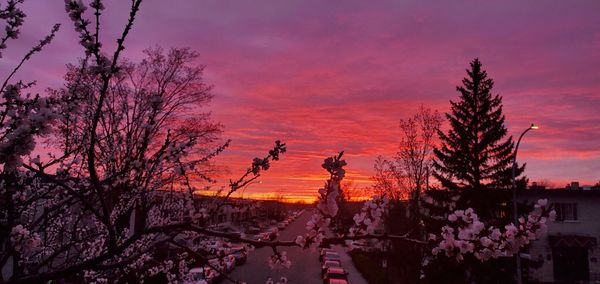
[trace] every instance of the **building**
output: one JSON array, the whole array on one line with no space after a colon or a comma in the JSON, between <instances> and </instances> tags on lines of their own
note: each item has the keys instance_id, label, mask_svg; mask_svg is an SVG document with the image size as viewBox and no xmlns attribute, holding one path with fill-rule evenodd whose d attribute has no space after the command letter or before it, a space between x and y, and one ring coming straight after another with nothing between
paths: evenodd
<instances>
[{"instance_id":1,"label":"building","mask_svg":"<svg viewBox=\"0 0 600 284\"><path fill-rule=\"evenodd\" d=\"M545 283L600 283L600 250L598 243L600 236L600 190L593 188L584 189L575 182L563 189L546 189L542 187L538 187L524 191L519 196L520 202L526 201L532 202L545 197L557 212L556 222L549 223L547 233L529 247L527 254L529 258L528 265L523 275L532 282Z\"/></svg>"},{"instance_id":2,"label":"building","mask_svg":"<svg viewBox=\"0 0 600 284\"><path fill-rule=\"evenodd\" d=\"M254 200L244 199L237 199L231 198L226 200L222 198L200 196L196 196L195 200L197 208L203 208L207 209L209 213L208 226L225 227L238 225L238 226L245 222L247 222L264 215L263 202Z\"/></svg>"}]
</instances>

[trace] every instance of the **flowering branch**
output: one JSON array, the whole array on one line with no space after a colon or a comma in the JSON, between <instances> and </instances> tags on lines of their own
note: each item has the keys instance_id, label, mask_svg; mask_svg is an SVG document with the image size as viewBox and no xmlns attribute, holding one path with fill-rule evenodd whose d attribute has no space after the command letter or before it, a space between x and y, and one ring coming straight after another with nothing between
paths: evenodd
<instances>
[{"instance_id":1,"label":"flowering branch","mask_svg":"<svg viewBox=\"0 0 600 284\"><path fill-rule=\"evenodd\" d=\"M297 236L295 242L303 248L307 248L316 243L318 246L322 242L325 236L325 230L331 222L331 220L338 213L339 207L337 203L338 196L340 195L340 183L345 175L345 171L343 168L346 164L345 160L342 161L343 151L336 156L330 157L324 160L322 167L330 174L330 178L326 182L324 187L319 190L319 197L317 205L318 212L313 215L306 225L307 234Z\"/></svg>"},{"instance_id":2,"label":"flowering branch","mask_svg":"<svg viewBox=\"0 0 600 284\"><path fill-rule=\"evenodd\" d=\"M448 216L449 224L442 228L441 239L434 235L430 234L429 240L433 242L434 246L431 252L434 257L443 252L448 257L453 258L460 262L466 254L471 254L477 259L483 262L491 258L506 257L512 256L516 253L523 247L527 245L544 233L547 227L547 222L555 220L556 212L547 207L547 199L539 199L535 205L533 211L528 214L527 217L520 217L517 224L510 223L502 229L493 227L486 227L484 223L480 221L478 216L471 208L464 210L457 210Z\"/></svg>"}]
</instances>

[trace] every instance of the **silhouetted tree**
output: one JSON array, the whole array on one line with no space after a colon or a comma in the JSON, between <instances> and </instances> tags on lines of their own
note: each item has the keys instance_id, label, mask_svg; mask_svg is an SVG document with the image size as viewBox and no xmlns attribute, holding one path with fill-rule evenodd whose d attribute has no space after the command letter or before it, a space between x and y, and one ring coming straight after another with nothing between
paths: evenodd
<instances>
[{"instance_id":1,"label":"silhouetted tree","mask_svg":"<svg viewBox=\"0 0 600 284\"><path fill-rule=\"evenodd\" d=\"M427 182L429 168L432 162L431 157L437 138L436 134L440 127L442 122L442 118L437 111L426 108L421 106L418 112L413 116L405 120L400 120L400 128L402 132L402 137L400 145L400 149L396 155L396 162L401 165L405 172L407 179L408 186L413 190L415 199L418 199L419 194L423 189Z\"/></svg>"},{"instance_id":2,"label":"silhouetted tree","mask_svg":"<svg viewBox=\"0 0 600 284\"><path fill-rule=\"evenodd\" d=\"M33 191L24 195L24 178L20 171L25 158L31 154L40 138L48 134L51 129L51 125L57 116L56 112L58 104L56 100L31 93L31 87L35 85L35 80L27 81L15 80L14 77L26 62L50 43L59 29L59 24L54 25L48 34L36 44L25 50L21 58L4 59L3 53L11 43L20 38L21 28L25 22L26 14L21 8L23 1L13 0L0 2L0 23L3 32L0 32L0 63L10 71L2 76L0 83L0 267L2 271L0 275L0 282L5 283L7 275L20 275L24 273L23 265L28 263L27 257L23 252L13 232L26 232L20 222L22 217L21 210L26 202L40 198L39 192ZM36 233L30 233L27 239L27 247L34 246L40 243L40 238ZM37 158L29 159L35 162ZM25 39L31 38L25 35Z\"/></svg>"},{"instance_id":3,"label":"silhouetted tree","mask_svg":"<svg viewBox=\"0 0 600 284\"><path fill-rule=\"evenodd\" d=\"M502 111L502 97L498 95L492 95L493 81L482 68L481 63L477 58L470 63L471 68L467 70L468 76L462 80L462 86L456 86L461 95L458 102L451 101L451 112L445 115L450 124L450 130L446 133L438 131L442 145L434 150L435 158L433 175L440 181L443 187L450 189L477 189L485 187L505 188L511 185L512 173L511 175L514 143L511 136L507 137L507 130L504 125L505 118ZM516 175L520 176L524 170L523 166L517 168ZM526 178L521 178L521 184Z\"/></svg>"},{"instance_id":4,"label":"silhouetted tree","mask_svg":"<svg viewBox=\"0 0 600 284\"><path fill-rule=\"evenodd\" d=\"M401 132L401 139L398 151L391 161L380 156L376 161L374 167L377 173L371 178L375 183L374 187L378 192L386 194L389 198L396 199L405 199L418 200L420 191L421 193L427 182L432 161L431 154L437 140L437 133L442 122L442 118L437 111L421 106L418 112L407 119L402 119L399 124Z\"/></svg>"},{"instance_id":5,"label":"silhouetted tree","mask_svg":"<svg viewBox=\"0 0 600 284\"><path fill-rule=\"evenodd\" d=\"M211 215L215 214L230 195L254 180L285 152L285 144L278 142L265 158L255 158L241 178L229 181L229 190L224 198L198 199L194 192L201 181L210 181L210 161L228 145L216 144L221 124L211 122L209 112L199 112L211 99L210 87L202 81L202 68L192 64L197 54L187 49L172 49L166 54L160 49L148 49L146 59L137 64L121 59L121 54L142 0L133 0L128 19L111 56L99 41L100 19L104 6L100 0L96 0L88 5L80 1L66 1L64 5L85 50L85 56L80 65L69 67L65 86L46 97L29 95L25 92L34 83L12 82L11 78L28 59L49 43L58 29L57 24L47 36L29 50L5 80L0 89L0 250L1 283L83 282L138 283L149 277L186 278L189 264L206 263L211 252L206 248L206 240L217 236L241 239L237 236L209 229L206 225ZM21 1L0 3L0 22L6 24L6 35L0 35L0 51L4 50L6 41L17 38L25 13L19 9ZM30 156L40 136L48 137L47 141L63 152L34 157ZM91 8L94 16L84 12ZM217 272L223 269L212 265Z\"/></svg>"},{"instance_id":6,"label":"silhouetted tree","mask_svg":"<svg viewBox=\"0 0 600 284\"><path fill-rule=\"evenodd\" d=\"M359 183L352 179L348 181L343 183L342 184L342 194L347 201L352 202L357 202L362 201L369 198L373 196L374 194L373 190L371 186L360 186Z\"/></svg>"},{"instance_id":7,"label":"silhouetted tree","mask_svg":"<svg viewBox=\"0 0 600 284\"><path fill-rule=\"evenodd\" d=\"M374 166L376 173L372 178L374 182L374 188L378 194L384 194L391 199L389 209L385 218L386 233L393 234L405 234L417 239L423 239L423 233L420 214L420 196L426 187L429 176L429 171L432 161L432 151L437 141L437 132L442 122L442 117L437 111L421 106L417 113L406 119L402 119L399 125L401 132L401 137L398 151L390 161L380 156L377 159ZM387 258L395 269L395 277L407 283L412 283L418 279L423 254L423 250L418 246L408 246L405 242L388 242Z\"/></svg>"},{"instance_id":8,"label":"silhouetted tree","mask_svg":"<svg viewBox=\"0 0 600 284\"><path fill-rule=\"evenodd\" d=\"M375 175L371 177L373 184L373 190L375 194L383 196L384 195L393 200L404 200L408 199L409 195L407 188L404 184L403 176L401 171L392 160L389 160L382 156L378 156L374 164Z\"/></svg>"}]
</instances>

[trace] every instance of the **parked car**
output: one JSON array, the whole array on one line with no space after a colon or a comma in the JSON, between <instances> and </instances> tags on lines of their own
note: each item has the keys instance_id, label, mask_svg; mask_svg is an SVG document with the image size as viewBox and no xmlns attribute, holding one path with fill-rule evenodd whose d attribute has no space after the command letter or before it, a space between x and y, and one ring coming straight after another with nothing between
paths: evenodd
<instances>
[{"instance_id":1,"label":"parked car","mask_svg":"<svg viewBox=\"0 0 600 284\"><path fill-rule=\"evenodd\" d=\"M372 246L368 245L369 244L365 241L367 240L358 240L352 242L352 248L356 248L365 251L371 251L376 249Z\"/></svg>"},{"instance_id":2,"label":"parked car","mask_svg":"<svg viewBox=\"0 0 600 284\"><path fill-rule=\"evenodd\" d=\"M255 235L259 233L260 233L260 228L258 227L251 227L245 232L248 234Z\"/></svg>"},{"instance_id":3,"label":"parked car","mask_svg":"<svg viewBox=\"0 0 600 284\"><path fill-rule=\"evenodd\" d=\"M229 227L225 227L219 231L223 232L228 233L236 237L241 237L242 233L239 231L235 229Z\"/></svg>"},{"instance_id":4,"label":"parked car","mask_svg":"<svg viewBox=\"0 0 600 284\"><path fill-rule=\"evenodd\" d=\"M215 258L208 260L209 264L214 267L221 271L226 272L232 272L235 267L235 259L236 258L231 255L230 255L220 258Z\"/></svg>"},{"instance_id":5,"label":"parked car","mask_svg":"<svg viewBox=\"0 0 600 284\"><path fill-rule=\"evenodd\" d=\"M240 265L244 264L247 260L247 253L244 248L237 250L233 250L232 256L233 255L235 259L236 265Z\"/></svg>"},{"instance_id":6,"label":"parked car","mask_svg":"<svg viewBox=\"0 0 600 284\"><path fill-rule=\"evenodd\" d=\"M206 279L204 272L204 267L196 267L198 268L194 268L190 269L189 274L190 279L183 281L184 284L207 284L211 283Z\"/></svg>"},{"instance_id":7,"label":"parked car","mask_svg":"<svg viewBox=\"0 0 600 284\"><path fill-rule=\"evenodd\" d=\"M220 280L221 276L217 271L208 266L201 267L191 268L189 272L190 278L182 283L186 284L210 284L215 283Z\"/></svg>"},{"instance_id":8,"label":"parked car","mask_svg":"<svg viewBox=\"0 0 600 284\"><path fill-rule=\"evenodd\" d=\"M322 248L319 253L319 260L321 260L321 262L324 256L327 252L331 252L336 253L336 251L330 248Z\"/></svg>"},{"instance_id":9,"label":"parked car","mask_svg":"<svg viewBox=\"0 0 600 284\"><path fill-rule=\"evenodd\" d=\"M328 268L324 276L323 277L323 283L326 284L348 284L348 281L347 277L348 273L342 268L338 267L330 267L332 268Z\"/></svg>"},{"instance_id":10,"label":"parked car","mask_svg":"<svg viewBox=\"0 0 600 284\"><path fill-rule=\"evenodd\" d=\"M260 241L261 239L262 234L261 233L257 233L259 234L246 235L246 238L250 240Z\"/></svg>"},{"instance_id":11,"label":"parked car","mask_svg":"<svg viewBox=\"0 0 600 284\"><path fill-rule=\"evenodd\" d=\"M326 252L323 256L322 261L332 260L335 261L340 261L340 255L336 252Z\"/></svg>"},{"instance_id":12,"label":"parked car","mask_svg":"<svg viewBox=\"0 0 600 284\"><path fill-rule=\"evenodd\" d=\"M278 229L276 228L270 228L266 230L266 232L260 234L260 241L274 241L277 237L278 233Z\"/></svg>"},{"instance_id":13,"label":"parked car","mask_svg":"<svg viewBox=\"0 0 600 284\"><path fill-rule=\"evenodd\" d=\"M213 254L217 253L217 251L223 247L224 247L224 245L222 241L210 241L206 244L206 248L209 253Z\"/></svg>"},{"instance_id":14,"label":"parked car","mask_svg":"<svg viewBox=\"0 0 600 284\"><path fill-rule=\"evenodd\" d=\"M206 280L207 278L208 283L216 283L222 280L224 276L220 273L214 269L207 265L206 265L202 268L204 268L204 273Z\"/></svg>"},{"instance_id":15,"label":"parked car","mask_svg":"<svg viewBox=\"0 0 600 284\"><path fill-rule=\"evenodd\" d=\"M341 263L338 261L328 260L324 262L322 266L321 273L322 276L326 273L329 268L336 267L340 267L341 269Z\"/></svg>"},{"instance_id":16,"label":"parked car","mask_svg":"<svg viewBox=\"0 0 600 284\"><path fill-rule=\"evenodd\" d=\"M220 271L225 271L225 268L224 263L221 259L217 258L213 258L208 260L209 265Z\"/></svg>"},{"instance_id":17,"label":"parked car","mask_svg":"<svg viewBox=\"0 0 600 284\"><path fill-rule=\"evenodd\" d=\"M283 223L279 223L277 226L278 229L281 230L285 229L286 225L286 224L282 222Z\"/></svg>"},{"instance_id":18,"label":"parked car","mask_svg":"<svg viewBox=\"0 0 600 284\"><path fill-rule=\"evenodd\" d=\"M236 265L236 260L235 256L231 255L229 255L224 258L226 266L226 271L229 272L233 271Z\"/></svg>"},{"instance_id":19,"label":"parked car","mask_svg":"<svg viewBox=\"0 0 600 284\"><path fill-rule=\"evenodd\" d=\"M268 237L270 236L269 233L260 233L257 240L260 241L269 241L270 238Z\"/></svg>"}]
</instances>

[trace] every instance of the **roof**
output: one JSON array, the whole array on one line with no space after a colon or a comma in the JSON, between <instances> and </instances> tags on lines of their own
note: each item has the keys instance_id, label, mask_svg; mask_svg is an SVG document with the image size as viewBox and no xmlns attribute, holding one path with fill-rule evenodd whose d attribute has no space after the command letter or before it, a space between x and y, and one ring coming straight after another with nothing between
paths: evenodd
<instances>
[{"instance_id":1,"label":"roof","mask_svg":"<svg viewBox=\"0 0 600 284\"><path fill-rule=\"evenodd\" d=\"M594 189L584 190L586 189L568 189L560 188L558 189L530 189L518 191L518 195L521 196L535 195L536 196L540 195L545 196L575 196L596 197L600 197L600 190Z\"/></svg>"},{"instance_id":2,"label":"roof","mask_svg":"<svg viewBox=\"0 0 600 284\"><path fill-rule=\"evenodd\" d=\"M188 271L191 273L203 273L204 269L203 267L195 267L197 268L193 268Z\"/></svg>"},{"instance_id":3,"label":"roof","mask_svg":"<svg viewBox=\"0 0 600 284\"><path fill-rule=\"evenodd\" d=\"M342 258L337 254L327 254L322 258L325 260L339 260Z\"/></svg>"},{"instance_id":4,"label":"roof","mask_svg":"<svg viewBox=\"0 0 600 284\"><path fill-rule=\"evenodd\" d=\"M333 263L338 264L339 264L341 263L337 260L325 260L324 264L332 263L333 265Z\"/></svg>"},{"instance_id":5,"label":"roof","mask_svg":"<svg viewBox=\"0 0 600 284\"><path fill-rule=\"evenodd\" d=\"M344 274L345 272L345 270L343 268L339 267L332 267L328 268L327 272L330 273L335 273Z\"/></svg>"}]
</instances>

